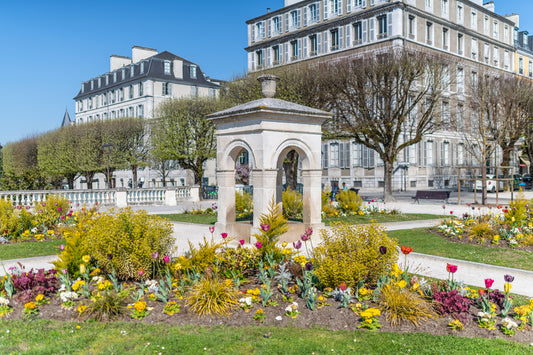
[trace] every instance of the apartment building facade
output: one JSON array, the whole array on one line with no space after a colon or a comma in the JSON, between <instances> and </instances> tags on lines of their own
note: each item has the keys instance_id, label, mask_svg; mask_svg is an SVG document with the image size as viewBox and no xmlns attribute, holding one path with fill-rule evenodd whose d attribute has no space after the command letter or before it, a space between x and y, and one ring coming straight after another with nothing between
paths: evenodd
<instances>
[{"instance_id":1,"label":"apartment building facade","mask_svg":"<svg viewBox=\"0 0 533 355\"><path fill-rule=\"evenodd\" d=\"M481 0L308 0L301 1L286 0L285 7L248 20L248 67L250 72L263 71L282 66L313 61L328 61L339 58L375 52L381 49L402 47L425 51L441 57L448 63L447 74L450 84L446 89L440 107L444 129L424 137L423 141L406 149L398 158L398 164L406 169L396 169L393 179L393 187L397 190L431 187L444 188L457 185L457 167L480 165L465 147L463 132L470 116L474 114L471 109L469 87L484 73L513 73L519 61L515 56L515 43L519 33L517 27L518 15L502 16L496 13L494 3L483 4ZM360 188L377 188L383 185L383 164L375 152L352 141L323 141L322 153L323 183L352 186ZM499 151L491 157L491 164L499 163ZM512 165L518 165L517 153L512 154Z\"/></svg>"},{"instance_id":2,"label":"apartment building facade","mask_svg":"<svg viewBox=\"0 0 533 355\"><path fill-rule=\"evenodd\" d=\"M199 65L167 51L159 52L154 49L137 46L133 46L131 57L112 55L110 59L110 71L86 81L82 82L80 90L74 98L76 102L74 124L81 124L88 122L126 117L154 118L159 105L164 101L170 98L201 97L216 97L221 86L221 82L210 78L204 74ZM117 187L158 187L162 185L160 175L155 171L147 167L140 170L138 176L138 181L134 182L130 171L118 171L114 173ZM168 177L168 185L187 185L195 183L191 173L179 168L175 163ZM105 187L105 180L102 174L98 174L94 182L96 189ZM209 162L207 169L209 178L214 181L214 162ZM81 178L76 181L76 188L86 188L86 181Z\"/></svg>"}]
</instances>

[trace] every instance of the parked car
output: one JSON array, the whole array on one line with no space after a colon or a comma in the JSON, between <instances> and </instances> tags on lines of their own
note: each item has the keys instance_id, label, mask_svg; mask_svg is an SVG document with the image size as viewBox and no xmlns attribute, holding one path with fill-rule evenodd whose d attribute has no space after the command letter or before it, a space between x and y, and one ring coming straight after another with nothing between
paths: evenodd
<instances>
[{"instance_id":1,"label":"parked car","mask_svg":"<svg viewBox=\"0 0 533 355\"><path fill-rule=\"evenodd\" d=\"M524 190L528 190L532 188L533 179L532 178L530 174L524 174L521 180L524 185L522 185Z\"/></svg>"},{"instance_id":2,"label":"parked car","mask_svg":"<svg viewBox=\"0 0 533 355\"><path fill-rule=\"evenodd\" d=\"M486 177L486 184L487 192L496 192L496 184L495 175L491 174L487 174ZM482 180L476 180L475 186L477 191L481 191L482 189ZM499 180L498 183L498 191L503 191L504 187L504 181ZM481 179L482 177L480 174L477 178L477 179Z\"/></svg>"}]
</instances>

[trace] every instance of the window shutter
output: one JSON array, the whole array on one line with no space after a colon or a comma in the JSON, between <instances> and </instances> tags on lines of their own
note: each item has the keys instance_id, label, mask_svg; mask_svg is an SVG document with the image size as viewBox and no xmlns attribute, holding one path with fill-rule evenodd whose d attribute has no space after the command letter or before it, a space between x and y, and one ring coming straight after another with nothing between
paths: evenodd
<instances>
[{"instance_id":1,"label":"window shutter","mask_svg":"<svg viewBox=\"0 0 533 355\"><path fill-rule=\"evenodd\" d=\"M350 13L351 12L352 0L347 0L346 7L347 9L347 13Z\"/></svg>"},{"instance_id":2,"label":"window shutter","mask_svg":"<svg viewBox=\"0 0 533 355\"><path fill-rule=\"evenodd\" d=\"M170 82L166 84L169 86L167 86L168 88L168 95L171 96L172 96L172 85Z\"/></svg>"},{"instance_id":3,"label":"window shutter","mask_svg":"<svg viewBox=\"0 0 533 355\"><path fill-rule=\"evenodd\" d=\"M317 16L316 17L318 22L320 22L320 13L321 9L320 8L320 4L318 1L316 4L316 12Z\"/></svg>"},{"instance_id":4,"label":"window shutter","mask_svg":"<svg viewBox=\"0 0 533 355\"><path fill-rule=\"evenodd\" d=\"M346 48L350 48L352 44L351 35L351 30L352 26L353 25L349 24L347 25L346 26L345 32L346 34Z\"/></svg>"},{"instance_id":5,"label":"window shutter","mask_svg":"<svg viewBox=\"0 0 533 355\"><path fill-rule=\"evenodd\" d=\"M388 13L387 16L387 36L389 39L392 35L393 26L392 25L392 13Z\"/></svg>"},{"instance_id":6,"label":"window shutter","mask_svg":"<svg viewBox=\"0 0 533 355\"><path fill-rule=\"evenodd\" d=\"M302 39L303 49L303 58L307 58L308 54L308 37L306 37Z\"/></svg>"},{"instance_id":7,"label":"window shutter","mask_svg":"<svg viewBox=\"0 0 533 355\"><path fill-rule=\"evenodd\" d=\"M445 164L445 156L444 158L445 152L445 146L444 148L445 143L443 142L441 142L441 166L444 166Z\"/></svg>"},{"instance_id":8,"label":"window shutter","mask_svg":"<svg viewBox=\"0 0 533 355\"><path fill-rule=\"evenodd\" d=\"M266 51L267 55L266 62L266 66L268 67L272 66L271 61L271 50L273 49L269 48Z\"/></svg>"},{"instance_id":9,"label":"window shutter","mask_svg":"<svg viewBox=\"0 0 533 355\"><path fill-rule=\"evenodd\" d=\"M252 71L256 70L255 69L255 54L256 53L252 52L250 54L249 52L250 60L250 66Z\"/></svg>"},{"instance_id":10,"label":"window shutter","mask_svg":"<svg viewBox=\"0 0 533 355\"><path fill-rule=\"evenodd\" d=\"M297 12L297 27L300 28L301 26L301 9L298 9Z\"/></svg>"},{"instance_id":11,"label":"window shutter","mask_svg":"<svg viewBox=\"0 0 533 355\"><path fill-rule=\"evenodd\" d=\"M329 8L328 10L329 5L328 0L324 0L324 20L328 19L328 12Z\"/></svg>"},{"instance_id":12,"label":"window shutter","mask_svg":"<svg viewBox=\"0 0 533 355\"><path fill-rule=\"evenodd\" d=\"M272 23L272 19L269 19L268 22L268 36L270 39L271 35Z\"/></svg>"},{"instance_id":13,"label":"window shutter","mask_svg":"<svg viewBox=\"0 0 533 355\"><path fill-rule=\"evenodd\" d=\"M285 63L289 63L289 44L287 43L284 44L285 59Z\"/></svg>"},{"instance_id":14,"label":"window shutter","mask_svg":"<svg viewBox=\"0 0 533 355\"><path fill-rule=\"evenodd\" d=\"M374 18L370 18L369 21L369 39L368 37L369 42L373 42L374 40Z\"/></svg>"},{"instance_id":15,"label":"window shutter","mask_svg":"<svg viewBox=\"0 0 533 355\"><path fill-rule=\"evenodd\" d=\"M339 168L344 168L344 143L340 142L342 143L339 143Z\"/></svg>"},{"instance_id":16,"label":"window shutter","mask_svg":"<svg viewBox=\"0 0 533 355\"><path fill-rule=\"evenodd\" d=\"M297 40L298 50L298 59L301 59L302 57L302 40L301 38Z\"/></svg>"},{"instance_id":17,"label":"window shutter","mask_svg":"<svg viewBox=\"0 0 533 355\"><path fill-rule=\"evenodd\" d=\"M303 12L302 16L303 14L303 26L307 26L307 17L308 7L304 7L302 11Z\"/></svg>"},{"instance_id":18,"label":"window shutter","mask_svg":"<svg viewBox=\"0 0 533 355\"><path fill-rule=\"evenodd\" d=\"M366 43L367 41L367 20L363 20L362 23L362 43Z\"/></svg>"},{"instance_id":19,"label":"window shutter","mask_svg":"<svg viewBox=\"0 0 533 355\"><path fill-rule=\"evenodd\" d=\"M289 30L289 13L286 13L285 16L285 32L288 32Z\"/></svg>"},{"instance_id":20,"label":"window shutter","mask_svg":"<svg viewBox=\"0 0 533 355\"><path fill-rule=\"evenodd\" d=\"M326 143L327 144L322 144L322 168L325 169L328 167L328 144Z\"/></svg>"},{"instance_id":21,"label":"window shutter","mask_svg":"<svg viewBox=\"0 0 533 355\"><path fill-rule=\"evenodd\" d=\"M344 154L345 162L345 168L350 168L350 150L351 144L350 142L346 142L345 145L345 156Z\"/></svg>"},{"instance_id":22,"label":"window shutter","mask_svg":"<svg viewBox=\"0 0 533 355\"><path fill-rule=\"evenodd\" d=\"M255 42L255 24L252 24L251 27L252 30L251 33L252 31L251 38L252 36L251 41L254 42Z\"/></svg>"},{"instance_id":23,"label":"window shutter","mask_svg":"<svg viewBox=\"0 0 533 355\"><path fill-rule=\"evenodd\" d=\"M361 145L362 155L362 162L363 168L368 168L369 166L369 149L365 146Z\"/></svg>"},{"instance_id":24,"label":"window shutter","mask_svg":"<svg viewBox=\"0 0 533 355\"><path fill-rule=\"evenodd\" d=\"M367 149L369 150L369 168L371 168L375 167L375 151L371 149Z\"/></svg>"},{"instance_id":25,"label":"window shutter","mask_svg":"<svg viewBox=\"0 0 533 355\"><path fill-rule=\"evenodd\" d=\"M424 152L423 150L423 166L426 167L427 165L428 158L427 155L427 146L428 142L426 141L424 141L423 148Z\"/></svg>"},{"instance_id":26,"label":"window shutter","mask_svg":"<svg viewBox=\"0 0 533 355\"><path fill-rule=\"evenodd\" d=\"M344 27L342 26L338 28L339 34L339 49L343 49L344 47L344 30L343 32Z\"/></svg>"},{"instance_id":27,"label":"window shutter","mask_svg":"<svg viewBox=\"0 0 533 355\"><path fill-rule=\"evenodd\" d=\"M323 53L327 53L329 52L328 39L328 33L329 35L328 31L325 31L323 35L324 39L324 49Z\"/></svg>"},{"instance_id":28,"label":"window shutter","mask_svg":"<svg viewBox=\"0 0 533 355\"><path fill-rule=\"evenodd\" d=\"M322 35L323 34L319 33L317 35L317 55L321 54L322 52Z\"/></svg>"},{"instance_id":29,"label":"window shutter","mask_svg":"<svg viewBox=\"0 0 533 355\"><path fill-rule=\"evenodd\" d=\"M337 15L342 15L343 11L342 8L343 10L342 5L342 0L339 0L338 9L339 9ZM350 0L346 0L348 1Z\"/></svg>"}]
</instances>

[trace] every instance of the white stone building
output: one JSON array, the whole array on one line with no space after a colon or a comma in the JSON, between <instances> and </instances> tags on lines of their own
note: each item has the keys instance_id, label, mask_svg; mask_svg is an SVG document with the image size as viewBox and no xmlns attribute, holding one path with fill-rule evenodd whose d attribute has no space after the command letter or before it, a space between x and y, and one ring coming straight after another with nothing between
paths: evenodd
<instances>
[{"instance_id":1,"label":"white stone building","mask_svg":"<svg viewBox=\"0 0 533 355\"><path fill-rule=\"evenodd\" d=\"M201 97L217 97L221 82L210 78L203 73L199 65L166 51L159 53L157 50L138 46L133 46L131 57L111 55L110 60L110 71L86 81L82 82L80 91L74 98L76 103L74 124L80 124L97 120L104 120L125 117L153 118L160 103L170 98ZM132 182L132 173L128 171L118 171L114 173L117 187L130 187L134 185L145 187L162 187L161 178L157 172L147 167L139 169L138 182ZM194 180L191 174L175 166L167 179L167 184L177 186L193 184ZM94 182L96 189L105 187L105 179L103 174L98 174ZM207 164L207 176L214 181L214 159ZM86 188L86 182L81 178L76 181L76 188Z\"/></svg>"},{"instance_id":2,"label":"white stone building","mask_svg":"<svg viewBox=\"0 0 533 355\"><path fill-rule=\"evenodd\" d=\"M470 119L469 88L480 74L488 71L496 73L515 72L515 25L518 15L502 16L495 12L495 4L491 1L485 4L479 0L285 0L285 6L247 21L248 31L248 68L250 72L265 71L277 67L312 61L326 61L366 53L389 47L409 47L439 55L449 62L448 74L451 83L441 102L442 120L447 122L446 129L424 137L423 141L406 149L397 160L402 163L409 163L409 169L396 169L393 178L394 190L429 188L444 188L457 186L457 166L479 165L466 150L461 137L465 121ZM322 154L323 184L341 186L344 181L348 187L365 188L383 187L383 165L375 152L352 141L323 141ZM499 163L498 153L491 157L491 165ZM512 164L518 168L517 152L512 157Z\"/></svg>"}]
</instances>

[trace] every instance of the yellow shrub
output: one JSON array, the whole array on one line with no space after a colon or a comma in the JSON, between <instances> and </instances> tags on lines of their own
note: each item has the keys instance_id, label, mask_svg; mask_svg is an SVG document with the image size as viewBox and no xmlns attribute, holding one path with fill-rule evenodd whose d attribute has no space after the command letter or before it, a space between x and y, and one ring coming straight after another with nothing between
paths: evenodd
<instances>
[{"instance_id":1,"label":"yellow shrub","mask_svg":"<svg viewBox=\"0 0 533 355\"><path fill-rule=\"evenodd\" d=\"M532 202L525 199L523 192L520 191L516 199L509 203L509 208L504 214L505 219L505 223L513 227L520 227L524 225L528 220L529 214L527 205Z\"/></svg>"},{"instance_id":2,"label":"yellow shrub","mask_svg":"<svg viewBox=\"0 0 533 355\"><path fill-rule=\"evenodd\" d=\"M234 288L231 280L224 280L217 278L204 278L193 286L187 299L187 302L191 308L192 311L200 315L228 316L232 311L238 307L238 299L240 294Z\"/></svg>"},{"instance_id":3,"label":"yellow shrub","mask_svg":"<svg viewBox=\"0 0 533 355\"><path fill-rule=\"evenodd\" d=\"M253 210L253 202L251 194L244 191L236 191L235 196L235 209L237 218L245 218L252 215Z\"/></svg>"},{"instance_id":4,"label":"yellow shrub","mask_svg":"<svg viewBox=\"0 0 533 355\"><path fill-rule=\"evenodd\" d=\"M81 245L84 254L90 255L96 260L100 268L108 272L114 271L119 279L133 279L138 280L152 277L154 262L153 253L157 252L162 257L171 253L175 241L172 235L172 227L171 223L157 216L148 215L146 211L133 212L131 208L125 208L117 212L113 211L102 214L87 222L87 228L81 231L82 236Z\"/></svg>"},{"instance_id":5,"label":"yellow shrub","mask_svg":"<svg viewBox=\"0 0 533 355\"><path fill-rule=\"evenodd\" d=\"M7 235L11 241L17 242L22 240L29 239L29 235L23 233L27 230L31 229L33 217L31 213L21 206L14 208L11 200L0 199L0 236L6 235L7 230Z\"/></svg>"},{"instance_id":6,"label":"yellow shrub","mask_svg":"<svg viewBox=\"0 0 533 355\"><path fill-rule=\"evenodd\" d=\"M39 202L35 201L34 206L34 215L38 225L42 225L46 227L46 228L50 228L57 224L60 220L61 216L65 216L69 211L70 207L70 203L66 198L56 195L48 195L45 202Z\"/></svg>"},{"instance_id":7,"label":"yellow shrub","mask_svg":"<svg viewBox=\"0 0 533 355\"><path fill-rule=\"evenodd\" d=\"M375 284L380 274L384 273L389 271L398 258L397 247L398 243L396 239L388 237L384 228L378 224L358 225L336 224L329 230L321 230L322 243L314 250L313 263L315 267L315 272L324 286L334 288L343 282L353 288L362 280L368 285ZM386 247L385 255L380 252L380 247Z\"/></svg>"},{"instance_id":8,"label":"yellow shrub","mask_svg":"<svg viewBox=\"0 0 533 355\"><path fill-rule=\"evenodd\" d=\"M344 212L349 213L354 213L360 210L363 202L362 198L354 191L348 190L344 191L340 191L336 196L338 203L339 208Z\"/></svg>"},{"instance_id":9,"label":"yellow shrub","mask_svg":"<svg viewBox=\"0 0 533 355\"><path fill-rule=\"evenodd\" d=\"M282 195L283 215L287 218L292 218L301 217L303 210L303 199L302 195L298 191L290 190L290 188L285 191L283 191Z\"/></svg>"}]
</instances>

